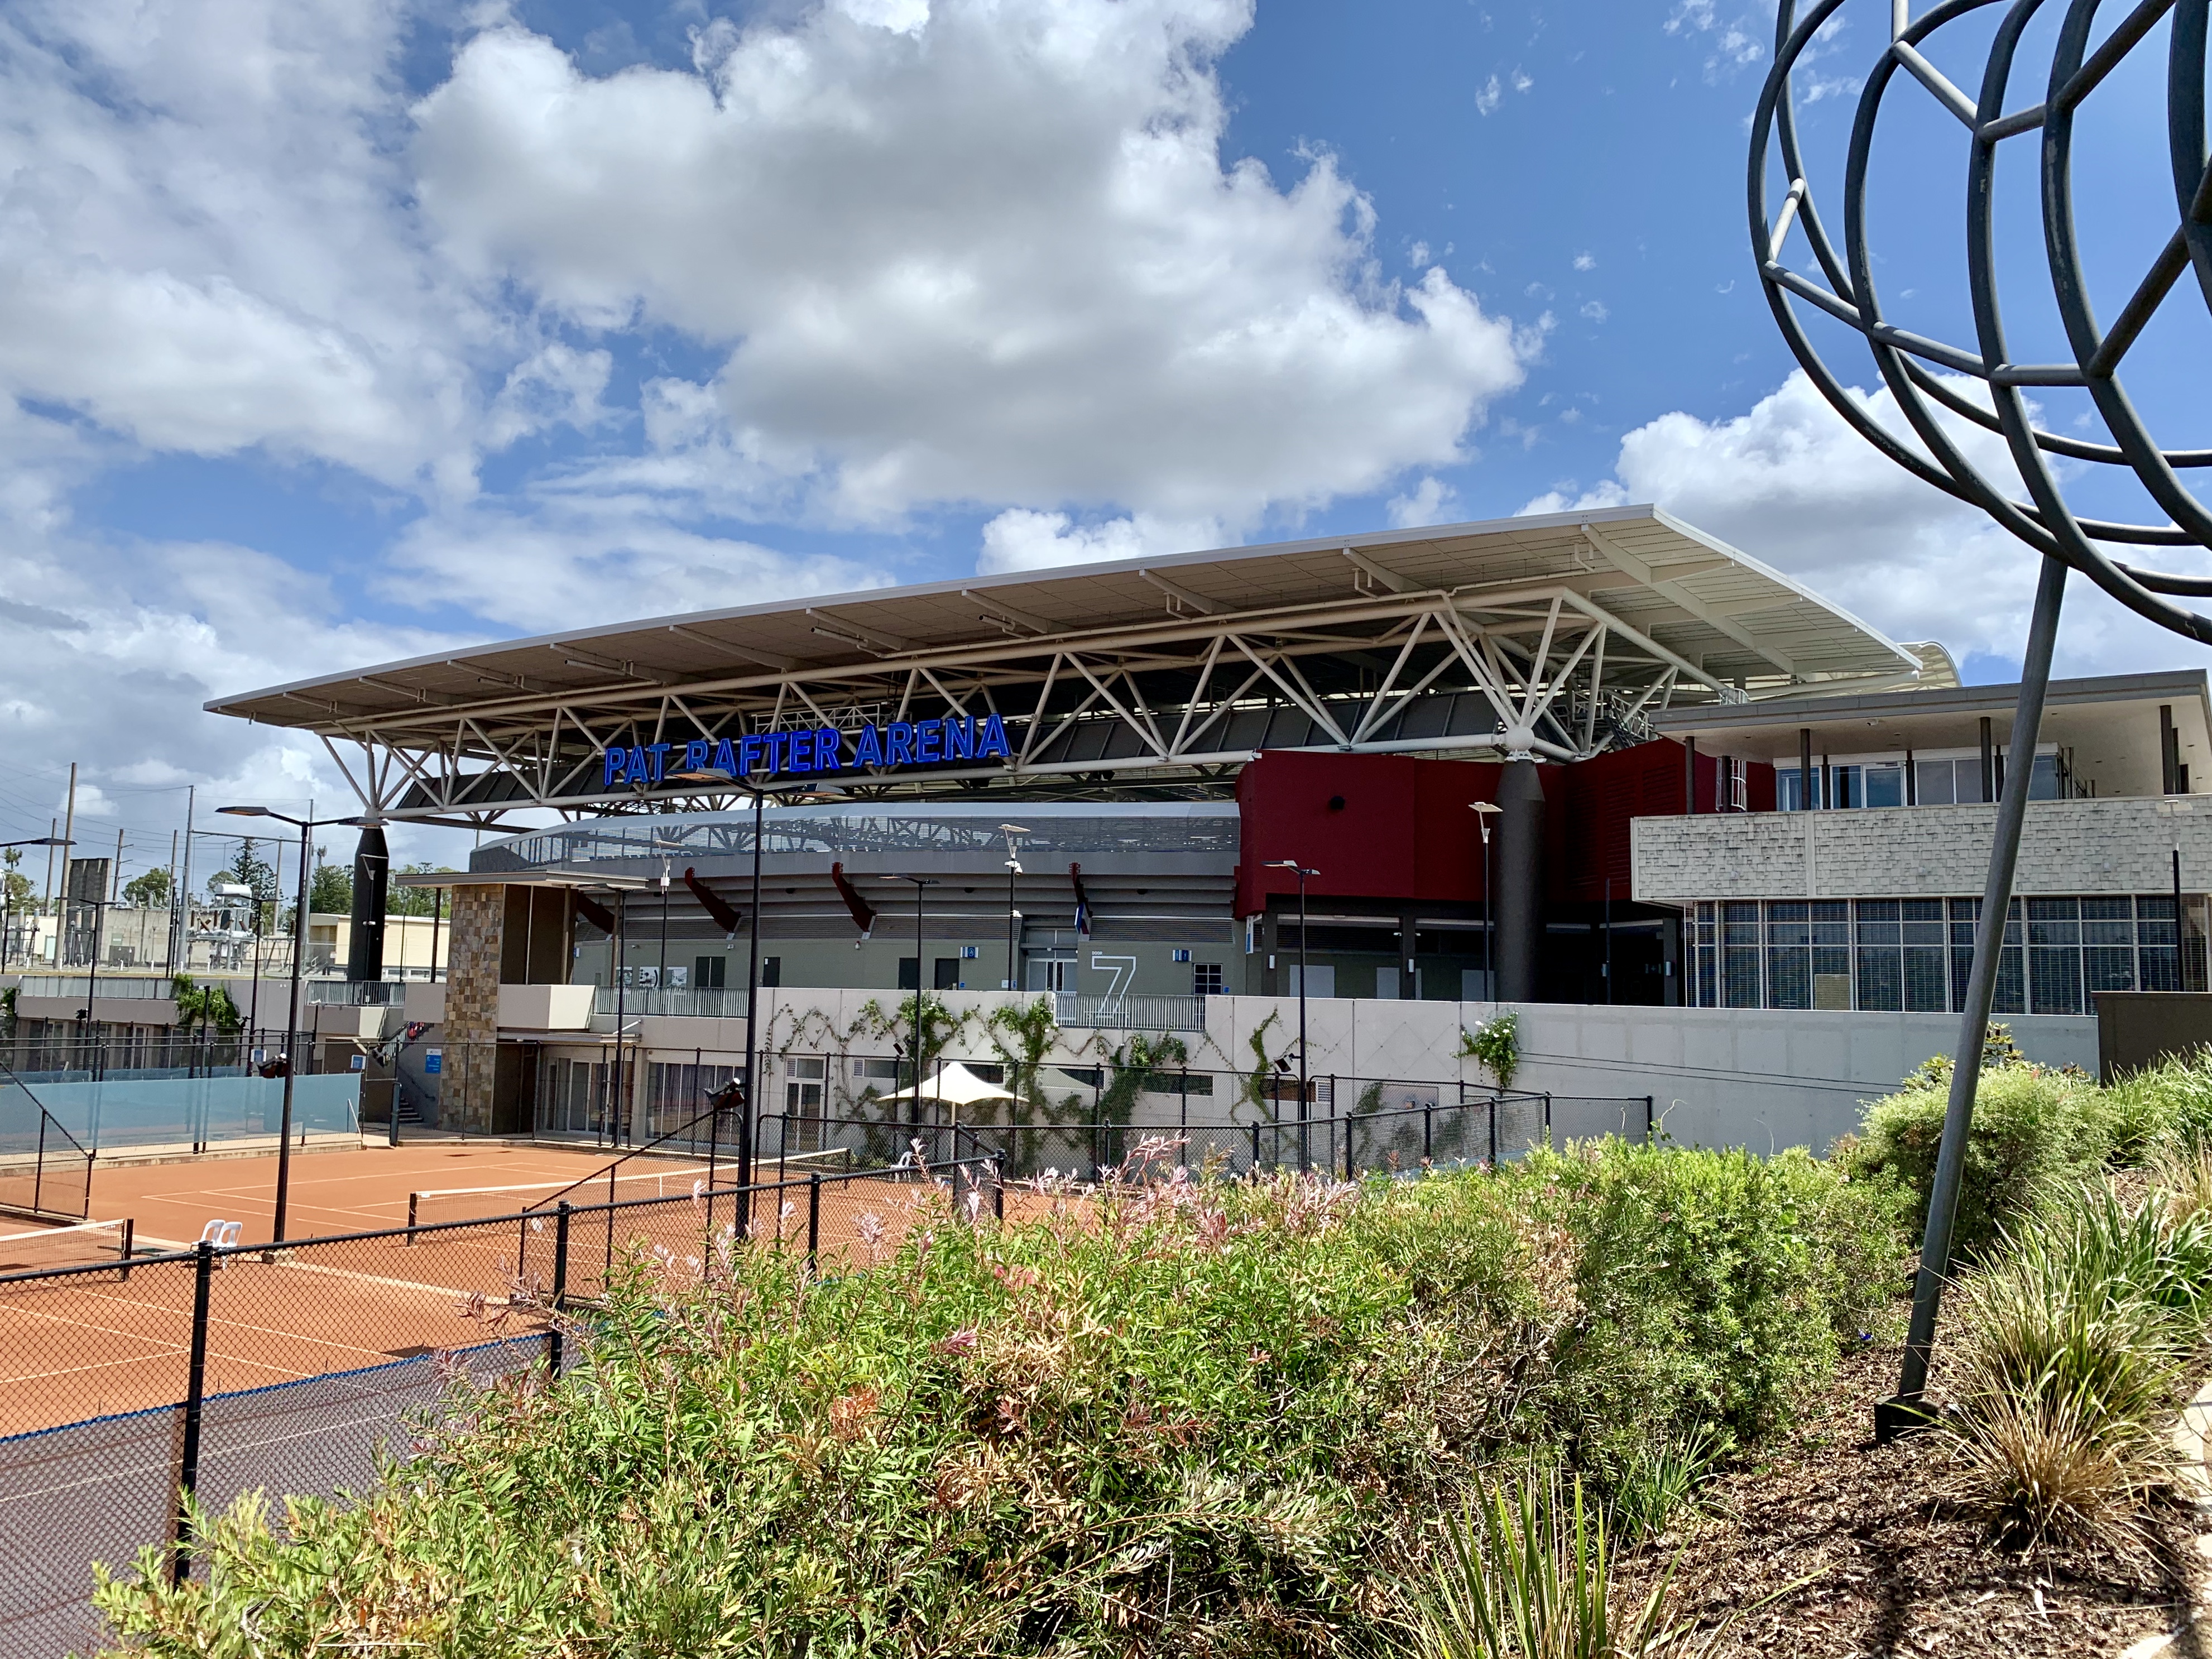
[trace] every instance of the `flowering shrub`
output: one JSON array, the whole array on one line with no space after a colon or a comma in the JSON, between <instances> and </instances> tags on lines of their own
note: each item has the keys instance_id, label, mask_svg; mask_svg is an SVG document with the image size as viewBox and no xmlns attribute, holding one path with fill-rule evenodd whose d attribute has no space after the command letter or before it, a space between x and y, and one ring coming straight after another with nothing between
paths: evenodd
<instances>
[{"instance_id":1,"label":"flowering shrub","mask_svg":"<svg viewBox=\"0 0 2212 1659\"><path fill-rule=\"evenodd\" d=\"M927 1188L874 1267L817 1279L798 1255L766 1247L704 1251L704 1278L676 1255L641 1258L573 1338L587 1357L576 1372L459 1398L418 1456L356 1504L291 1503L280 1518L249 1504L208 1522L210 1572L172 1590L155 1558L99 1597L135 1651L177 1656L404 1651L447 1656L1283 1653L1371 1642L1396 1611L1403 1561L1490 1467L1538 1451L1604 1472L1630 1437L1708 1419L1747 1443L1787 1417L1863 1316L1863 1262L1897 1245L1878 1200L1814 1163L1600 1145L1511 1168L1346 1184L1308 1176L1224 1183L1168 1164L1173 1148L1147 1142L1117 1189L1041 1182L1030 1221L1000 1227Z\"/></svg>"}]
</instances>

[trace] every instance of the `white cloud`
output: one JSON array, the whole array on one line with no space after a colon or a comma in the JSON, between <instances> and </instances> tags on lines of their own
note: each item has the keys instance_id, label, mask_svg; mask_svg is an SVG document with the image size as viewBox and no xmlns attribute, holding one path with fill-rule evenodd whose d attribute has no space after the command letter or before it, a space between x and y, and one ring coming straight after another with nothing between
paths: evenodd
<instances>
[{"instance_id":1,"label":"white cloud","mask_svg":"<svg viewBox=\"0 0 2212 1659\"><path fill-rule=\"evenodd\" d=\"M1386 505L1391 524L1397 528L1411 528L1456 521L1460 508L1455 489L1433 476L1425 476L1411 493L1393 497Z\"/></svg>"},{"instance_id":2,"label":"white cloud","mask_svg":"<svg viewBox=\"0 0 2212 1659\"><path fill-rule=\"evenodd\" d=\"M1572 268L1577 271L1589 271L1596 268L1597 260L1591 252L1584 252L1577 254L1572 260Z\"/></svg>"},{"instance_id":3,"label":"white cloud","mask_svg":"<svg viewBox=\"0 0 2212 1659\"><path fill-rule=\"evenodd\" d=\"M1498 76L1493 73L1476 93L1474 102L1479 113L1486 117L1493 114L1502 101L1503 89Z\"/></svg>"},{"instance_id":4,"label":"white cloud","mask_svg":"<svg viewBox=\"0 0 2212 1659\"><path fill-rule=\"evenodd\" d=\"M1212 64L1252 24L1249 0L827 0L700 27L690 70L639 66L597 79L488 0L443 85L410 106L401 67L434 30L403 5L302 0L26 0L0 14L0 742L88 760L88 781L203 778L243 794L338 793L320 745L198 713L205 697L520 629L884 580L873 565L778 551L759 523L884 524L936 507L992 515L981 551L992 568L1227 542L1261 521L1461 462L1490 401L1519 386L1552 321L1516 328L1423 258L1418 282L1386 279L1370 202L1318 152L1277 179L1255 161L1224 164L1224 100ZM70 492L109 471L161 455L258 456L391 506L398 529L374 553L107 536L71 522ZM662 330L708 347L720 368L633 372ZM356 620L366 598L454 617L439 630ZM483 457L505 449L492 492L477 483Z\"/></svg>"},{"instance_id":5,"label":"white cloud","mask_svg":"<svg viewBox=\"0 0 2212 1659\"><path fill-rule=\"evenodd\" d=\"M1522 511L1542 514L1648 501L1787 573L1896 639L1940 639L1959 656L1977 652L2017 662L2023 648L2038 556L1977 510L1932 489L1887 459L1843 422L1800 370L1742 416L1710 422L1679 411L1644 424L1623 438L1613 477L1577 494L1571 484L1532 500ZM2061 672L2105 672L2195 660L2197 649L2121 610L2076 578L2070 585L2058 652ZM2019 491L2002 441L1996 435L1947 417L1945 425L1978 466ZM1893 433L1906 428L1887 391L1853 397Z\"/></svg>"},{"instance_id":6,"label":"white cloud","mask_svg":"<svg viewBox=\"0 0 2212 1659\"><path fill-rule=\"evenodd\" d=\"M821 514L879 523L934 501L1070 503L1243 525L1270 507L1299 507L1374 488L1409 465L1447 464L1486 403L1522 379L1511 329L1437 269L1407 288L1382 282L1372 266L1373 209L1322 153L1285 189L1251 161L1224 167L1224 103L1210 61L1249 25L1249 7L1230 0L942 0L908 33L855 21L849 7L700 33L700 73L639 68L594 80L544 38L501 26L463 47L450 80L418 106L421 196L452 257L484 280L518 279L575 323L607 327L641 317L732 348L715 388L730 427L780 451Z\"/></svg>"},{"instance_id":7,"label":"white cloud","mask_svg":"<svg viewBox=\"0 0 2212 1659\"><path fill-rule=\"evenodd\" d=\"M1601 323L1607 321L1609 316L1608 309L1602 301L1595 300L1584 303L1579 309L1579 314L1592 322Z\"/></svg>"},{"instance_id":8,"label":"white cloud","mask_svg":"<svg viewBox=\"0 0 2212 1659\"><path fill-rule=\"evenodd\" d=\"M1221 545L1225 538L1218 520L1174 521L1140 514L1079 526L1066 513L1009 508L985 525L977 569L982 574L1079 564L1203 550Z\"/></svg>"},{"instance_id":9,"label":"white cloud","mask_svg":"<svg viewBox=\"0 0 2212 1659\"><path fill-rule=\"evenodd\" d=\"M392 72L405 20L400 10L330 0L186 0L150 9L125 0L28 0L0 21L0 392L65 405L150 448L218 456L255 446L334 461L393 483L440 465L471 411L465 356L498 331L467 295L439 276L408 228L408 181L384 131L394 112Z\"/></svg>"}]
</instances>

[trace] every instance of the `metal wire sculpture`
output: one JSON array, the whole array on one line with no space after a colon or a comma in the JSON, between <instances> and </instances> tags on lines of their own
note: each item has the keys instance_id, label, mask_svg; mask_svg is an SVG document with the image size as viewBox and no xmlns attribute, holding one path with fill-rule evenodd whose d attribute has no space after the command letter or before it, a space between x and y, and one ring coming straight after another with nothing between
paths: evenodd
<instances>
[{"instance_id":1,"label":"metal wire sculpture","mask_svg":"<svg viewBox=\"0 0 2212 1659\"><path fill-rule=\"evenodd\" d=\"M1951 0L1908 23L1901 4L1893 10L1894 40L1867 77L1853 128L1844 179L1844 246L1839 257L1812 196L1789 92L1799 60L1844 0L1819 0L1798 19L1789 0L1778 13L1777 56L1754 117L1748 185L1751 231L1766 296L1791 350L1836 410L1887 457L1942 490L1980 507L2022 541L2079 570L2122 604L2170 629L2212 644L2212 620L2163 596L2212 596L2212 580L2146 570L2111 558L2098 542L2151 546L2212 546L2212 513L2180 479L2180 471L2212 466L2212 450L2162 450L2146 428L2118 378L2124 357L2186 269L2212 304L2212 183L2205 153L2206 0L2143 0L2093 52L2087 52L2100 0L2072 0L2060 30L2045 101L2004 114L2022 34L2045 0L2014 0L1999 27L1977 102L1948 81L1918 49L1942 27L2000 0ZM1899 70L1909 72L1972 132L1966 176L1967 255L1977 343L1971 349L1917 335L1885 319L1867 236L1867 175L1878 118ZM2075 118L2085 100L2170 9L2175 12L2169 52L2169 129L2179 226L2111 327L2101 330L2091 310L2073 218ZM2039 133L2045 238L2052 290L2075 361L2064 364L2018 364L2010 358L1997 293L1993 177L2000 146ZM1785 296L1795 295L1857 331L1932 463L1874 419L1829 370ZM2155 526L2080 518L2070 507L2048 463L2050 456L2131 469L2172 522ZM2114 441L2090 443L2037 428L2026 394L2037 386L2086 388ZM2003 435L2031 499L2016 501L1973 465L1938 417L1936 405L1963 421ZM1793 226L1802 231L1825 283L1791 269L1783 259ZM1776 153L1790 183L1778 216L1767 213L1768 161ZM1986 410L1939 378L1942 371L1981 380L1992 400Z\"/></svg>"},{"instance_id":2,"label":"metal wire sculpture","mask_svg":"<svg viewBox=\"0 0 2212 1659\"><path fill-rule=\"evenodd\" d=\"M2105 545L2212 548L2212 514L2180 474L2212 465L2212 450L2164 450L2150 434L2118 378L2124 359L2186 270L2212 307L2212 176L2205 140L2208 0L2142 0L2093 46L2100 0L2067 0L2040 103L2011 102L2022 39L2045 0L2010 0L1995 31L1978 96L1970 97L1935 67L1921 49L1941 29L2002 0L1947 0L1915 20L1905 0L1892 0L1889 42L1861 92L1844 175L1844 240L1840 253L1821 219L1800 143L1792 97L1794 76L1844 0L1780 1L1774 62L1753 118L1747 187L1750 234L1765 295L1790 349L1836 411L1884 455L1937 489L1976 506L2044 557L2012 735L2013 753L2034 754L2066 574L2076 569L2127 608L2184 636L2212 644L2212 619L2174 601L2212 595L2212 580L2144 568L2112 556ZM1868 239L1867 183L1876 126L1901 70L1967 128L1966 251L1975 340L1971 348L1928 337L1886 319ZM2166 113L2178 227L2109 327L2100 327L2090 303L2074 216L2075 123L2086 100L2170 12ZM1917 1414L1948 1256L1958 1187L2033 767L2006 769L1899 1395L1877 1423L1891 1431ZM2044 242L2053 295L2074 360L2069 363L2016 363L2008 349L1997 289L1995 171L2001 146L2038 136ZM1792 298L1842 322L1860 334L1923 453L1882 425L1824 362ZM2077 514L2053 471L2052 458L2130 470L2169 522L2115 523ZM2039 428L2027 394L2036 387L2085 389L2111 441L2087 442ZM1940 414L2002 436L2028 499L2016 499L1970 460ZM1784 263L1794 228L1811 251L1817 277ZM1778 211L1769 214L1769 169L1777 160L1788 186ZM1969 377L1987 389L1987 408L1944 381L1944 375Z\"/></svg>"}]
</instances>

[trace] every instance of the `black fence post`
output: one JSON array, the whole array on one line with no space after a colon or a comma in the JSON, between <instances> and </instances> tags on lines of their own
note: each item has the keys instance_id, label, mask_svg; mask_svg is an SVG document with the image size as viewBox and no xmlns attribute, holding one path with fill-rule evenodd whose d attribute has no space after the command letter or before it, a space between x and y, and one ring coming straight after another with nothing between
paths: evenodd
<instances>
[{"instance_id":1,"label":"black fence post","mask_svg":"<svg viewBox=\"0 0 2212 1659\"><path fill-rule=\"evenodd\" d=\"M398 1111L400 1095L401 1083L398 1074L398 1056L396 1051L392 1061L394 1075L388 1080L387 1097L387 1146L396 1147L401 1144Z\"/></svg>"},{"instance_id":2,"label":"black fence post","mask_svg":"<svg viewBox=\"0 0 2212 1659\"><path fill-rule=\"evenodd\" d=\"M988 1165L992 1180L992 1200L994 1219L1004 1222L1004 1168L1002 1158L994 1156L989 1161Z\"/></svg>"},{"instance_id":3,"label":"black fence post","mask_svg":"<svg viewBox=\"0 0 2212 1659\"><path fill-rule=\"evenodd\" d=\"M807 1235L807 1266L810 1276L818 1271L818 1252L820 1238L822 1178L818 1170L809 1173L809 1188Z\"/></svg>"},{"instance_id":4,"label":"black fence post","mask_svg":"<svg viewBox=\"0 0 2212 1659\"><path fill-rule=\"evenodd\" d=\"M191 1577L190 1502L196 1492L200 1450L214 1252L213 1244L204 1240L197 1247L186 1393L179 1469L178 1496L171 1573L173 1584L181 1583Z\"/></svg>"},{"instance_id":5,"label":"black fence post","mask_svg":"<svg viewBox=\"0 0 2212 1659\"><path fill-rule=\"evenodd\" d=\"M1252 1151L1251 1158L1251 1167L1255 1173L1261 1169L1260 1138L1261 1125L1256 1120L1251 1126Z\"/></svg>"},{"instance_id":6,"label":"black fence post","mask_svg":"<svg viewBox=\"0 0 2212 1659\"><path fill-rule=\"evenodd\" d=\"M1547 1091L1543 1092L1543 1125L1547 1152L1556 1150L1553 1138L1553 1099L1551 1092Z\"/></svg>"},{"instance_id":7,"label":"black fence post","mask_svg":"<svg viewBox=\"0 0 2212 1659\"><path fill-rule=\"evenodd\" d=\"M1648 1095L1644 1098L1646 1109L1645 1133L1646 1145L1650 1144L1655 1138L1656 1127L1655 1096Z\"/></svg>"},{"instance_id":8,"label":"black fence post","mask_svg":"<svg viewBox=\"0 0 2212 1659\"><path fill-rule=\"evenodd\" d=\"M550 1380L557 1382L562 1374L564 1360L562 1322L565 1304L572 1210L568 1200L559 1201L556 1212L556 1251L551 1291L552 1320L549 1334L548 1356Z\"/></svg>"},{"instance_id":9,"label":"black fence post","mask_svg":"<svg viewBox=\"0 0 2212 1659\"><path fill-rule=\"evenodd\" d=\"M740 1240L749 1238L752 1216L753 1160L750 1104L749 1101L747 1109L741 1110L737 1128L739 1184L736 1196L737 1234Z\"/></svg>"},{"instance_id":10,"label":"black fence post","mask_svg":"<svg viewBox=\"0 0 2212 1659\"><path fill-rule=\"evenodd\" d=\"M1425 1165L1432 1162L1433 1106L1425 1102L1422 1109L1424 1120L1423 1160Z\"/></svg>"},{"instance_id":11,"label":"black fence post","mask_svg":"<svg viewBox=\"0 0 2212 1659\"><path fill-rule=\"evenodd\" d=\"M1498 1115L1501 1099L1499 1094L1494 1093L1489 1097L1488 1112L1489 1166L1494 1171L1498 1169L1499 1162L1499 1141Z\"/></svg>"},{"instance_id":12,"label":"black fence post","mask_svg":"<svg viewBox=\"0 0 2212 1659\"><path fill-rule=\"evenodd\" d=\"M32 1207L34 1212L39 1211L41 1204L47 1115L41 1106L40 1115L40 1126L38 1148L33 1176L33 1202Z\"/></svg>"}]
</instances>

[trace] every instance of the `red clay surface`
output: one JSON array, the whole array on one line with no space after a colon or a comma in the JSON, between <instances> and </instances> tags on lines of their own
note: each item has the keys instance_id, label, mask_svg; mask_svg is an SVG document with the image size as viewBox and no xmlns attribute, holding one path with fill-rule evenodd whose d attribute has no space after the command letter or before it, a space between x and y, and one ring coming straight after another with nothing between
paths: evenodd
<instances>
[{"instance_id":1,"label":"red clay surface","mask_svg":"<svg viewBox=\"0 0 2212 1659\"><path fill-rule=\"evenodd\" d=\"M410 1191L570 1182L605 1166L617 1154L603 1149L577 1149L488 1141L422 1141L394 1148L296 1152L290 1160L287 1237L296 1239L405 1225ZM266 1243L272 1237L276 1156L154 1164L106 1164L94 1168L91 1206L94 1219L133 1218L140 1239L195 1242L210 1218L242 1223L241 1243ZM520 1197L500 1194L438 1200L435 1220L512 1212L557 1190L550 1185ZM690 1163L637 1158L623 1167L623 1174L657 1169L690 1169Z\"/></svg>"},{"instance_id":2,"label":"red clay surface","mask_svg":"<svg viewBox=\"0 0 2212 1659\"><path fill-rule=\"evenodd\" d=\"M550 1215L527 1221L440 1228L391 1239L322 1244L224 1258L211 1281L207 1389L213 1395L386 1364L404 1357L545 1329L533 1305L501 1316L511 1297L535 1305L550 1295L558 1223ZM194 1273L191 1262L142 1262L62 1279L0 1281L0 1436L178 1401L185 1396ZM294 1241L404 1224L409 1190L569 1178L604 1165L607 1156L484 1142L311 1154L293 1160L289 1235ZM140 1240L193 1240L208 1218L246 1221L247 1243L267 1241L274 1158L102 1170L94 1180L94 1216L133 1217ZM682 1195L668 1202L572 1217L567 1286L572 1299L590 1299L604 1287L605 1268L640 1246L653 1253L678 1283L707 1270L732 1242L736 1202L728 1193L691 1196L688 1164L672 1165ZM817 1237L824 1272L864 1266L892 1252L917 1218L924 1188L911 1182L823 1181ZM754 1247L804 1250L808 1243L808 1194L803 1187L754 1200ZM1009 1217L1042 1206L1034 1194L1008 1192ZM513 1199L495 1194L485 1200L496 1213L513 1211Z\"/></svg>"}]
</instances>

